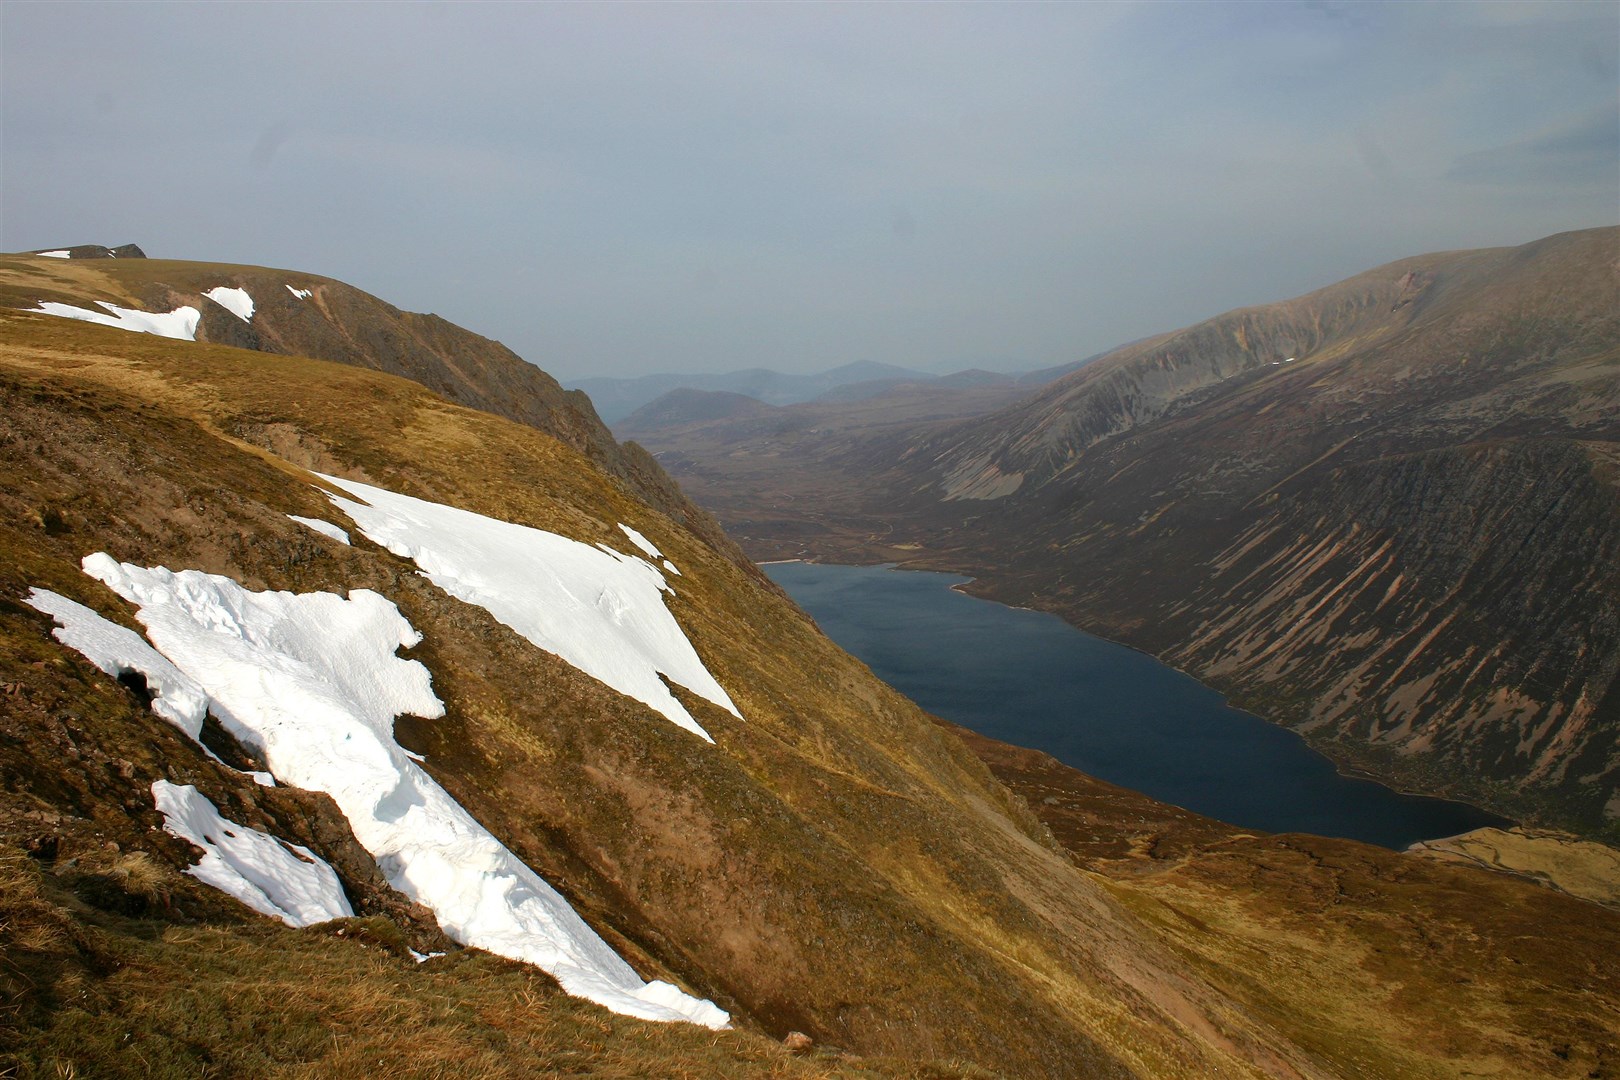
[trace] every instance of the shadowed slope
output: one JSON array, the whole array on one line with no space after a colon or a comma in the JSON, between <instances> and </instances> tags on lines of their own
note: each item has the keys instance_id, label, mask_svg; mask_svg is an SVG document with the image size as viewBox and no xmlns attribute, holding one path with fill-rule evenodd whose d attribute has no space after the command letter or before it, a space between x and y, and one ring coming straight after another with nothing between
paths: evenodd
<instances>
[{"instance_id":1,"label":"shadowed slope","mask_svg":"<svg viewBox=\"0 0 1620 1080\"><path fill-rule=\"evenodd\" d=\"M1296 725L1329 752L1422 791L1460 795L1500 809L1620 837L1620 229L1561 234L1518 248L1436 254L1400 261L1293 300L1242 310L1117 350L1014 405L958 424L845 426L835 437L798 438L791 461L737 456L726 431L649 442L759 557L807 552L831 558L890 559L978 575L977 592L1060 613L1082 627L1156 653L1276 721Z\"/></svg>"}]
</instances>

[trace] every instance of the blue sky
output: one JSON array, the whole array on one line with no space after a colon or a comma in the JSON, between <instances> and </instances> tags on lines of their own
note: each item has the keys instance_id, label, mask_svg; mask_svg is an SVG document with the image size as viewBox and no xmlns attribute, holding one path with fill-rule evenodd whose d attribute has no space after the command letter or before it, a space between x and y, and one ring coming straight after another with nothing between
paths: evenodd
<instances>
[{"instance_id":1,"label":"blue sky","mask_svg":"<svg viewBox=\"0 0 1620 1080\"><path fill-rule=\"evenodd\" d=\"M156 256L280 265L341 278L412 310L431 310L506 343L558 377L764 367L807 372L866 358L928 369L1045 367L1242 305L1290 297L1398 257L1432 250L1523 243L1553 232L1620 222L1620 4L883 4L35 4L0 5L0 250L134 241Z\"/></svg>"}]
</instances>

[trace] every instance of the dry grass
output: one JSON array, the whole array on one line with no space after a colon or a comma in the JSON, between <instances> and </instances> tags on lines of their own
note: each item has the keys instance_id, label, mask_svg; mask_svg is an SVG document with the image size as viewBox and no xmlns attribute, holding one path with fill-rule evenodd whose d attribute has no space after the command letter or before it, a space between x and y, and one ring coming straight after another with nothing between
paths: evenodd
<instances>
[{"instance_id":1,"label":"dry grass","mask_svg":"<svg viewBox=\"0 0 1620 1080\"><path fill-rule=\"evenodd\" d=\"M1006 818L1017 806L968 753L821 637L793 607L545 434L446 403L414 383L350 367L105 330L39 316L0 313L8 343L0 353L0 402L10 422L0 445L0 510L55 507L61 526L50 530L24 512L0 514L0 592L10 598L37 584L75 597L128 625L131 612L76 569L85 552L228 574L252 588L376 588L393 598L428 639L414 653L429 663L452 714L417 731L435 776L568 897L645 975L680 981L778 1036L794 1028L865 1054L1003 1062L1018 1072L1057 1074L1112 1058L1068 1005L1080 989L1093 996L1092 961L1064 900L1035 912L1006 890L1003 878L1067 872ZM726 749L717 753L425 583L410 565L366 543L340 549L284 518L289 513L340 519L297 466L255 444L272 438L324 467L592 542L624 543L615 523L627 521L654 539L683 570L673 605L703 659L736 696L747 722L688 700ZM13 607L7 639L48 667L49 679L18 671L58 708L85 712L59 737L135 763L144 782L182 767L186 751L141 745L117 725L132 722L124 692L48 642L48 621ZM41 800L87 815L110 803L150 804L141 790L62 759L62 772L30 765ZM1020 947L998 953L965 933L975 924L1010 928ZM94 888L139 898L142 886L101 866ZM24 761L54 762L41 732L25 731ZM1136 1018L1106 1039L1128 1048L1152 1021ZM1044 973L1025 969L1022 955L1041 955ZM949 917L954 904L976 913L966 924ZM185 765L218 788L210 766Z\"/></svg>"},{"instance_id":2,"label":"dry grass","mask_svg":"<svg viewBox=\"0 0 1620 1080\"><path fill-rule=\"evenodd\" d=\"M1532 879L1577 897L1620 909L1620 850L1607 845L1579 839L1571 834L1515 827L1509 830L1481 829L1455 837L1426 842L1417 849L1425 856L1478 866Z\"/></svg>"},{"instance_id":3,"label":"dry grass","mask_svg":"<svg viewBox=\"0 0 1620 1080\"><path fill-rule=\"evenodd\" d=\"M798 1057L770 1038L747 1032L712 1032L684 1024L655 1024L626 1019L561 993L549 978L528 967L476 952L462 952L420 964L376 944L376 934L339 933L353 921L292 932L263 919L239 926L178 926L99 913L71 915L71 902L20 850L0 847L0 929L7 994L0 1029L0 1075L24 1078L69 1076L127 1078L398 1076L484 1078L583 1075L605 1078L854 1077L989 1077L968 1066L861 1060L822 1050Z\"/></svg>"},{"instance_id":4,"label":"dry grass","mask_svg":"<svg viewBox=\"0 0 1620 1080\"><path fill-rule=\"evenodd\" d=\"M1337 840L1247 834L1083 776L1047 757L974 737L969 741L1003 780L1025 795L1077 860L1112 880L1114 894L1225 998L1272 1025L1334 1076L1375 1079L1472 1076L1601 1078L1620 1076L1620 994L1620 913L1508 875Z\"/></svg>"},{"instance_id":5,"label":"dry grass","mask_svg":"<svg viewBox=\"0 0 1620 1080\"><path fill-rule=\"evenodd\" d=\"M958 1058L996 1065L1009 1074L1178 1077L1348 1074L1374 1060L1388 1077L1433 1075L1449 1042L1477 1029L1446 1011L1479 1003L1481 1020L1565 1040L1615 1000L1612 988L1503 979L1494 997L1457 992L1470 893L1429 894L1430 915L1399 932L1400 881L1367 885L1388 916L1313 936L1287 910L1316 880L1310 859L1262 851L1138 888L1131 873L1112 885L1074 869L1032 815L958 742L825 640L795 608L559 442L537 431L446 403L416 384L368 371L0 312L0 682L22 687L0 715L0 839L37 851L47 874L17 862L1 911L17 911L19 981L3 1044L18 1075L175 1076L982 1076L918 1061ZM399 956L413 928L365 919L336 932L292 932L247 915L176 872L184 853L164 846L142 785L163 774L295 825L318 823L320 809L225 776L103 677L50 642L48 621L13 602L31 584L63 591L128 625L130 610L77 571L79 557L100 548L124 559L228 574L252 588L382 590L426 636L412 654L431 666L447 717L398 727L438 780L566 896L644 975L674 979L734 1010L754 1031L723 1034L625 1020L559 994L544 976L482 955L460 954L417 967ZM427 584L411 565L363 541L343 549L286 520L286 513L340 520L300 466L320 468L590 541L623 544L618 521L642 530L682 569L670 607L747 720L683 698L720 744L711 749ZM1446 942L1442 965L1368 966L1377 948L1409 949L1422 932ZM790 1057L772 1039L793 1028L867 1055ZM1391 981L1434 995L1433 1005L1389 1012ZM1203 842L1141 844L1135 836L1099 849L1194 852ZM1536 997L1513 1019L1516 992Z\"/></svg>"}]
</instances>

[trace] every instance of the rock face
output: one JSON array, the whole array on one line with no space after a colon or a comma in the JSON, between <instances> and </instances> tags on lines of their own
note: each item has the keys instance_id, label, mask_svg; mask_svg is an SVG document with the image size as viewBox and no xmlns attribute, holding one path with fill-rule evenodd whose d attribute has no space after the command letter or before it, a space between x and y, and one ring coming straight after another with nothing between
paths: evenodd
<instances>
[{"instance_id":1,"label":"rock face","mask_svg":"<svg viewBox=\"0 0 1620 1080\"><path fill-rule=\"evenodd\" d=\"M136 244L127 244L116 247L108 247L101 245L78 245L63 249L40 249L40 251L65 251L70 259L103 259L107 258L140 259L146 258L144 251Z\"/></svg>"},{"instance_id":2,"label":"rock face","mask_svg":"<svg viewBox=\"0 0 1620 1080\"><path fill-rule=\"evenodd\" d=\"M1620 230L1606 229L1558 235L1520 248L1428 255L1388 265L1295 300L1238 311L1114 351L1016 404L971 420L798 443L794 461L769 474L757 456L740 465L722 432L704 442L644 435L685 482L751 543L754 554L858 554L974 573L984 594L1061 613L1081 626L1159 654L1275 720L1297 726L1335 755L1422 790L1458 794L1513 813L1620 836L1620 285ZM761 495L775 487L788 494L772 506Z\"/></svg>"}]
</instances>

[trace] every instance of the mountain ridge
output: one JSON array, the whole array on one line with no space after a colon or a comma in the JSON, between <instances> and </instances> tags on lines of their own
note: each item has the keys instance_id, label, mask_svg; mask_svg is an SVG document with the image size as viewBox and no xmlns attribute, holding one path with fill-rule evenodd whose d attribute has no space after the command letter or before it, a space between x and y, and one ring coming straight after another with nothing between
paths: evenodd
<instances>
[{"instance_id":1,"label":"mountain ridge","mask_svg":"<svg viewBox=\"0 0 1620 1080\"><path fill-rule=\"evenodd\" d=\"M1093 357L1032 372L1007 374L972 368L941 375L870 361L858 361L809 375L783 373L759 367L718 374L652 374L627 378L596 377L569 380L570 385L589 394L606 422L616 427L670 393L686 391L736 393L778 407L810 402L858 399L909 386L948 389L987 385L1034 386L1055 379L1089 362Z\"/></svg>"},{"instance_id":2,"label":"mountain ridge","mask_svg":"<svg viewBox=\"0 0 1620 1080\"><path fill-rule=\"evenodd\" d=\"M175 341L26 311L48 283L57 302L136 301L126 277L89 289L44 258L0 257L0 464L0 773L0 932L8 936L0 1055L25 1074L194 1075L202 1064L246 1075L427 1068L464 1076L576 1070L722 1075L1333 1076L1353 1067L1415 1078L1455 1064L1576 1076L1620 1060L1604 1025L1620 992L1601 963L1620 937L1608 909L1474 869L1280 838L1210 836L1161 861L1136 812L1104 817L1132 857L1107 868L1066 846L965 744L830 644L804 615L689 524L656 508L566 438L449 400L422 383L364 367L207 341ZM212 759L151 711L146 699L57 644L51 621L18 599L46 587L137 631L130 606L79 569L96 550L133 564L223 574L250 590L382 594L423 637L404 654L429 668L445 717L397 719L396 738L443 788L546 880L644 977L669 980L728 1009L740 1030L694 1039L576 1003L535 972L462 948L418 966L407 952L443 949L430 920L387 892L328 800L258 783ZM637 556L627 525L670 561L668 609L742 717L675 686L671 692L717 741L712 747L429 581L413 555L374 542L328 498L312 469ZM162 830L149 790L156 779L193 784L234 820L287 837L330 859L361 916L296 932L251 914L184 873L195 853ZM1376 942L1417 940L1382 904L1420 894L1432 955L1367 971L1360 960ZM1238 973L1274 946L1277 922L1334 980L1275 965L1284 993L1256 992ZM1283 901L1295 890L1327 904L1334 875L1351 874L1350 921L1329 934ZM1520 917L1564 926L1564 947L1539 956ZM775 1042L794 1029L847 1052L793 1057ZM1398 983L1420 1000L1362 1032ZM1514 1008L1526 962L1545 1010ZM288 515L353 525L345 546ZM206 730L219 757L253 765ZM228 281L190 279L183 298Z\"/></svg>"},{"instance_id":3,"label":"mountain ridge","mask_svg":"<svg viewBox=\"0 0 1620 1080\"><path fill-rule=\"evenodd\" d=\"M821 418L824 435L795 437L791 472L739 426L638 432L696 497L717 513L757 557L809 556L890 561L975 575L974 592L1058 612L1083 628L1149 651L1213 684L1252 710L1295 726L1338 760L1414 789L1472 799L1501 811L1616 837L1620 821L1615 654L1620 653L1614 448L1620 432L1619 230L1565 233L1520 247L1414 256L1286 302L1242 309L1114 351L1015 403L964 420L887 425Z\"/></svg>"}]
</instances>

